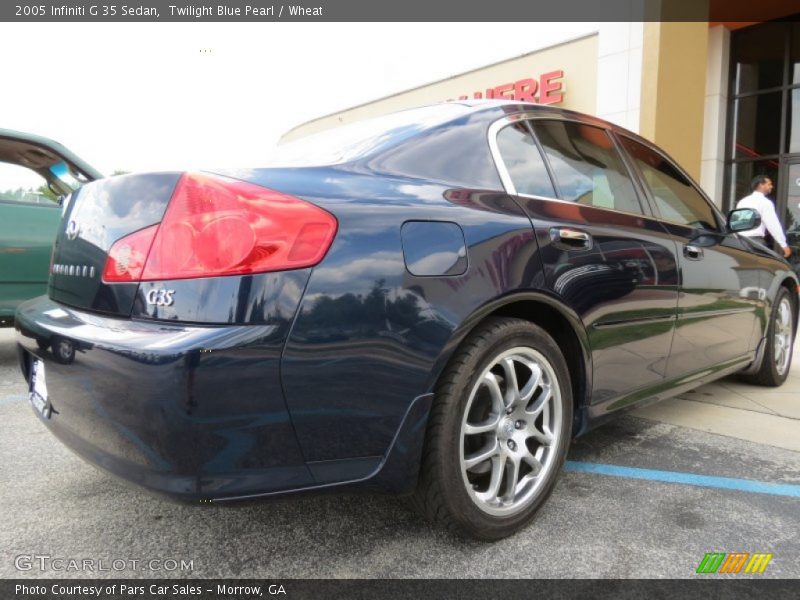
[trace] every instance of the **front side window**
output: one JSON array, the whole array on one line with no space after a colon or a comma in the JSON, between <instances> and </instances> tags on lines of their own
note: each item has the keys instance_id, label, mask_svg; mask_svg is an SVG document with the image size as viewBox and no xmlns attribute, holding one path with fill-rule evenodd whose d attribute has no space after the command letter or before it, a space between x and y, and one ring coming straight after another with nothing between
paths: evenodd
<instances>
[{"instance_id":1,"label":"front side window","mask_svg":"<svg viewBox=\"0 0 800 600\"><path fill-rule=\"evenodd\" d=\"M532 127L548 158L562 199L582 204L637 214L644 214L630 177L609 135L601 128L572 122L537 120L532 122Z\"/></svg>"},{"instance_id":2,"label":"front side window","mask_svg":"<svg viewBox=\"0 0 800 600\"><path fill-rule=\"evenodd\" d=\"M658 153L645 146L621 135L622 143L637 164L652 195L660 215L666 220L686 226L714 231L718 230L717 220L711 206L689 180L669 161Z\"/></svg>"}]
</instances>

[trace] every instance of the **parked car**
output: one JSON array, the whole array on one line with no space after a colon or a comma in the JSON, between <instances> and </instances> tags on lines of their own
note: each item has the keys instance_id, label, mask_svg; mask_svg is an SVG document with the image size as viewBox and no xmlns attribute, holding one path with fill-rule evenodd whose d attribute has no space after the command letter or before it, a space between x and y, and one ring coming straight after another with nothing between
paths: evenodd
<instances>
[{"instance_id":1,"label":"parked car","mask_svg":"<svg viewBox=\"0 0 800 600\"><path fill-rule=\"evenodd\" d=\"M38 136L0 128L0 326L12 325L15 310L21 301L46 293L51 252L62 211L60 198L64 198L84 183L101 177L100 173L57 142Z\"/></svg>"},{"instance_id":2,"label":"parked car","mask_svg":"<svg viewBox=\"0 0 800 600\"><path fill-rule=\"evenodd\" d=\"M134 174L85 184L75 195L59 228L47 296L24 303L16 313L20 358L38 417L62 442L89 461L141 486L181 498L216 502L337 486L409 495L428 517L461 534L487 540L503 538L527 524L552 491L573 437L642 402L663 399L738 371L763 385L778 386L787 378L798 314L798 279L786 261L736 233L759 223L754 211L733 211L727 221L681 168L655 145L610 123L569 111L521 103L476 101L440 104L353 124L287 145L267 167L210 173L176 172Z\"/></svg>"}]
</instances>

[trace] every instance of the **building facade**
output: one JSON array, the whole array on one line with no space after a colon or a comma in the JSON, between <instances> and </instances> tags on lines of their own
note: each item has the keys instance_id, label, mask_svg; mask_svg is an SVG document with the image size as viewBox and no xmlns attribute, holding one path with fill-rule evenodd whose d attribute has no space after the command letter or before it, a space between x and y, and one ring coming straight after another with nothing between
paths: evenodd
<instances>
[{"instance_id":1,"label":"building facade","mask_svg":"<svg viewBox=\"0 0 800 600\"><path fill-rule=\"evenodd\" d=\"M282 136L281 143L342 124L419 105L468 98L499 98L532 101L589 113L627 128L655 142L682 164L723 211L731 210L738 199L750 193L750 182L755 175L767 174L775 181L774 201L796 255L800 255L800 21L800 13L788 15L785 8L778 20L758 23L690 22L599 23L581 37L386 97L302 124Z\"/></svg>"}]
</instances>

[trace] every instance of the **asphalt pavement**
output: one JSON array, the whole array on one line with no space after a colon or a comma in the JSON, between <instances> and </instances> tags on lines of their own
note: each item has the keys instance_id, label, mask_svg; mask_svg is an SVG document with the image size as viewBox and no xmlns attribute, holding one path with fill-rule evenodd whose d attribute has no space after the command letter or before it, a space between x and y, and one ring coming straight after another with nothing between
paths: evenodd
<instances>
[{"instance_id":1,"label":"asphalt pavement","mask_svg":"<svg viewBox=\"0 0 800 600\"><path fill-rule=\"evenodd\" d=\"M590 578L693 578L701 560L707 552L762 552L774 554L766 571L755 577L800 578L800 492L800 452L768 439L745 439L726 429L712 433L703 418L692 419L691 410L718 409L741 412L745 422L756 414L770 414L787 432L796 431L799 397L790 391L759 412L750 405L736 380L725 380L674 401L659 413L655 407L621 418L576 440L554 493L531 526L507 540L492 544L462 540L430 525L408 509L402 498L336 493L295 495L232 505L185 505L154 496L117 480L71 454L39 423L28 402L26 386L17 367L12 330L0 330L0 578L22 577L365 578ZM67 570L72 559L96 570Z\"/></svg>"}]
</instances>

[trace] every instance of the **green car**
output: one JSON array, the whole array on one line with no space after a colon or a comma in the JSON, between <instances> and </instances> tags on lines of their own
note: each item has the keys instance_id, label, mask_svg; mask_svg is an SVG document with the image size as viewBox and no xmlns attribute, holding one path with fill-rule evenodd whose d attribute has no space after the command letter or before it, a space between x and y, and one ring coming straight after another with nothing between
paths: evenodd
<instances>
[{"instance_id":1,"label":"green car","mask_svg":"<svg viewBox=\"0 0 800 600\"><path fill-rule=\"evenodd\" d=\"M13 322L14 312L20 302L46 293L52 247L63 210L71 193L83 184L103 177L100 173L59 143L43 137L0 128L0 326L10 326Z\"/></svg>"}]
</instances>

